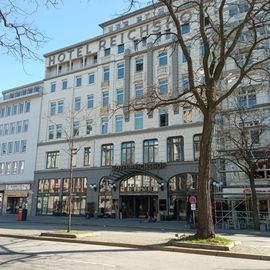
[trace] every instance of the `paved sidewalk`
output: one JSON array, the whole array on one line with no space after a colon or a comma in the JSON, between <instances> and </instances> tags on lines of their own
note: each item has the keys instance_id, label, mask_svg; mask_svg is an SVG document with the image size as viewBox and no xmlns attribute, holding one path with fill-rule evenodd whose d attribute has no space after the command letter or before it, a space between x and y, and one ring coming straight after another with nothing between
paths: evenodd
<instances>
[{"instance_id":1,"label":"paved sidewalk","mask_svg":"<svg viewBox=\"0 0 270 270\"><path fill-rule=\"evenodd\" d=\"M190 229L190 226L184 222L174 221L161 221L153 223L148 223L135 219L116 220L114 219L85 219L81 217L74 217L72 220L72 229L76 231L92 231L92 236L80 237L79 241L90 241L92 243L99 243L116 245L137 246L148 248L152 246L161 246L167 249L171 249L167 245L168 241L174 237L176 233L180 235L185 234L192 234L196 231ZM63 231L66 229L67 217L46 217L48 216L28 217L27 222L18 222L17 217L13 215L7 216L0 216L0 235L11 235L20 237L35 237L42 240L39 236L41 232ZM242 245L236 247L226 254L233 256L242 253L244 257L255 256L267 256L270 261L270 233L265 232L245 231L238 231L217 231L218 234L225 236L233 240L241 241ZM200 251L193 250L194 254ZM181 252L188 252L185 249Z\"/></svg>"}]
</instances>

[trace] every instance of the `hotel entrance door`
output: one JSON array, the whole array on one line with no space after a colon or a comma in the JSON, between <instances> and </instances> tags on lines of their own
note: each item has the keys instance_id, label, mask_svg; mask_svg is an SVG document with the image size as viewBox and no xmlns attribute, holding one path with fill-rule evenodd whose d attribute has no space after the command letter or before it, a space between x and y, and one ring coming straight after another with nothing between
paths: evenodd
<instances>
[{"instance_id":1,"label":"hotel entrance door","mask_svg":"<svg viewBox=\"0 0 270 270\"><path fill-rule=\"evenodd\" d=\"M123 218L144 218L147 216L147 212L150 216L154 217L157 213L157 209L158 196L123 196L121 197L122 201L121 207Z\"/></svg>"}]
</instances>

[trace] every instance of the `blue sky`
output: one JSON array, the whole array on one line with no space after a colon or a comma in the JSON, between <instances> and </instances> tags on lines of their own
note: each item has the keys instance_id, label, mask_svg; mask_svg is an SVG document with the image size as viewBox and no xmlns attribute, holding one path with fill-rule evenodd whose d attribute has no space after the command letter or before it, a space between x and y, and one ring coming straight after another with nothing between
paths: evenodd
<instances>
[{"instance_id":1,"label":"blue sky","mask_svg":"<svg viewBox=\"0 0 270 270\"><path fill-rule=\"evenodd\" d=\"M98 26L101 23L114 18L126 11L128 7L128 0L63 0L63 4L60 4L57 9L42 7L35 13L31 19L34 23L49 39L47 43L42 46L37 53L42 57L42 55L49 52L96 36L102 34L102 29ZM9 89L27 84L33 82L41 80L44 78L44 63L37 60L26 60L24 66L11 55L6 55L0 54L0 92Z\"/></svg>"}]
</instances>

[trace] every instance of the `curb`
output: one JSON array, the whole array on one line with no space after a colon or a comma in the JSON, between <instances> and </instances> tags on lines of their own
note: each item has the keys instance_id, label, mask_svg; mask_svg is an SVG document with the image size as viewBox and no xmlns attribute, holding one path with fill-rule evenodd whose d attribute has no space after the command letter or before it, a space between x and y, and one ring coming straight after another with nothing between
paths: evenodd
<instances>
[{"instance_id":1,"label":"curb","mask_svg":"<svg viewBox=\"0 0 270 270\"><path fill-rule=\"evenodd\" d=\"M217 256L222 257L227 257L245 259L270 261L270 256L260 255L249 254L233 253L222 251L195 249L181 247L177 247L160 245L141 245L137 244L119 243L99 241L95 241L75 239L48 237L34 236L24 235L4 234L0 233L0 237L23 239L33 240L57 242L76 243L80 244L97 245L107 246L120 247L137 249L146 250L150 250L161 251L172 252L187 253L201 255Z\"/></svg>"}]
</instances>

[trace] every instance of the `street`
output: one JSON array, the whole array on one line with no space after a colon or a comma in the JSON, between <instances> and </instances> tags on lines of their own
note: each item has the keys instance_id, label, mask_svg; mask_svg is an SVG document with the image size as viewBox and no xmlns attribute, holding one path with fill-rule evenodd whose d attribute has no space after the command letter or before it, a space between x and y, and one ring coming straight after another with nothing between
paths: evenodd
<instances>
[{"instance_id":1,"label":"street","mask_svg":"<svg viewBox=\"0 0 270 270\"><path fill-rule=\"evenodd\" d=\"M172 270L177 269L190 270L194 269L207 270L215 269L224 270L238 270L242 269L246 270L250 269L269 270L269 262L218 257L187 254L169 252L153 251L147 251L132 249L79 244L52 242L5 238L1 238L0 253L0 268L12 270L20 268L24 270L41 269L91 269L95 270L104 269L123 269L134 270L143 269L147 270L154 269L168 269Z\"/></svg>"}]
</instances>

